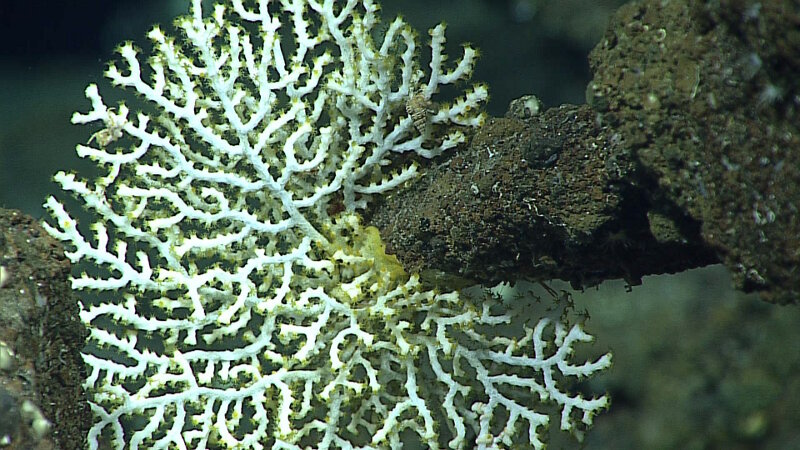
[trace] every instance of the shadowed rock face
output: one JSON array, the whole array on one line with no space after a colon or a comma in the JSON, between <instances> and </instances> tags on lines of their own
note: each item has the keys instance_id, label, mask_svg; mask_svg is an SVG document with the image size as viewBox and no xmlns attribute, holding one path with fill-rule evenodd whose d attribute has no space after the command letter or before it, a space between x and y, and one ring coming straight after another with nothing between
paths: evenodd
<instances>
[{"instance_id":1,"label":"shadowed rock face","mask_svg":"<svg viewBox=\"0 0 800 450\"><path fill-rule=\"evenodd\" d=\"M798 84L791 69L799 66L800 40L792 25L798 18L781 12L776 1L754 9L743 4L696 5L689 2L633 2L620 9L590 57L594 78L587 89L587 106L563 106L534 115L525 98L512 103L506 118L488 121L474 136L469 146L440 164L408 190L387 200L372 215L391 249L406 266L424 271L434 283L494 282L522 277L537 279L561 278L583 286L616 277L636 284L642 275L675 272L720 261L730 269L739 290L760 292L765 299L780 303L797 302L800 279L795 273L800 260L798 209L800 202L800 132L797 128Z\"/></svg>"}]
</instances>

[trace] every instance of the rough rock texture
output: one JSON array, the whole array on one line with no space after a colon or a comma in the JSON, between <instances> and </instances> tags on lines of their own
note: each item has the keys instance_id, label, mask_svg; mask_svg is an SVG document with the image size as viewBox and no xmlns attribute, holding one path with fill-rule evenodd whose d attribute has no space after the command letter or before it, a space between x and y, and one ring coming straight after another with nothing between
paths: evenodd
<instances>
[{"instance_id":1,"label":"rough rock texture","mask_svg":"<svg viewBox=\"0 0 800 450\"><path fill-rule=\"evenodd\" d=\"M650 2L630 3L618 11L603 41L589 57L595 77L587 93L591 105L600 112L603 122L618 129L646 169L658 180L659 192L701 224L701 234L733 274L738 289L761 292L764 299L780 303L797 302L800 292L800 222L797 215L800 202L800 80L796 75L800 69L800 1Z\"/></svg>"},{"instance_id":2,"label":"rough rock texture","mask_svg":"<svg viewBox=\"0 0 800 450\"><path fill-rule=\"evenodd\" d=\"M83 449L88 429L90 414L81 385L85 375L82 361L79 352L85 340L85 330L78 317L78 306L67 281L70 265L64 256L62 246L50 237L34 219L19 212L0 208L0 265L4 274L0 287L0 377L0 437L3 449L28 450L60 449L67 450Z\"/></svg>"},{"instance_id":3,"label":"rough rock texture","mask_svg":"<svg viewBox=\"0 0 800 450\"><path fill-rule=\"evenodd\" d=\"M389 247L410 270L421 270L427 282L450 285L477 281L488 284L525 277L531 279L565 279L577 286L592 285L609 278L623 278L636 285L644 274L678 271L711 263L716 255L700 240L697 223L661 203L654 206L644 193L651 186L640 184L635 160L614 129L597 126L594 112L587 106L564 105L529 117L522 104L533 100L529 98L513 102L506 118L491 119L474 137L469 147L428 172L424 178L394 198L373 218L389 239Z\"/></svg>"}]
</instances>

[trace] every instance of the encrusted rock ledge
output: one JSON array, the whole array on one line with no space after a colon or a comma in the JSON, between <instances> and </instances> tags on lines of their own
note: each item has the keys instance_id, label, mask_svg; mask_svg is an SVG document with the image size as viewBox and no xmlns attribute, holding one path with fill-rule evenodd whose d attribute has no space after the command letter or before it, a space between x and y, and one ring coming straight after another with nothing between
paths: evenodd
<instances>
[{"instance_id":1,"label":"encrusted rock ledge","mask_svg":"<svg viewBox=\"0 0 800 450\"><path fill-rule=\"evenodd\" d=\"M47 234L34 219L20 212L0 208L0 447L4 450L83 450L90 422L90 410L81 386L85 377L84 366L79 353L88 334L78 318L78 305L67 280L70 268L61 245Z\"/></svg>"}]
</instances>

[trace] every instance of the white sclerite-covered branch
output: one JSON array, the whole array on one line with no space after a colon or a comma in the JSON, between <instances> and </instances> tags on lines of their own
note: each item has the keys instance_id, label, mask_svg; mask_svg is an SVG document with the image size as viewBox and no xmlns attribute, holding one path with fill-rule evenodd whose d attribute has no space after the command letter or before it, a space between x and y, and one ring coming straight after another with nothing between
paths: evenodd
<instances>
[{"instance_id":1,"label":"white sclerite-covered branch","mask_svg":"<svg viewBox=\"0 0 800 450\"><path fill-rule=\"evenodd\" d=\"M399 18L380 31L377 2L366 0L231 0L204 13L200 0L193 0L190 15L178 20L179 37L169 37L157 27L148 34L154 48L146 58L128 42L120 47L121 62L105 73L113 84L135 91L142 100L134 112L124 105L108 107L94 84L85 89L92 110L73 115L73 123L102 126L77 153L95 162L102 175L92 181L61 172L54 179L93 214L93 223L81 228L60 201L51 197L46 204L54 220L47 231L67 244L67 256L87 270L72 281L75 289L89 292L81 302L81 317L91 333L84 357L89 373L86 383L96 420L87 436L91 450L106 442L117 449L259 449L542 448L540 436L550 420L538 407L547 402L561 409L560 428L578 433L607 403L606 397L586 399L561 388L563 377L586 377L610 365L609 355L585 364L571 363L575 345L592 339L579 328L523 314L530 306L426 289L391 256L386 255L377 230L362 224L357 212L374 196L386 194L416 177L421 170L401 153L430 158L465 141L461 128L480 125L487 87L476 84L449 105L432 101L441 86L468 79L477 56L469 46L453 65L445 64L443 25L431 30L430 71L419 66L415 33ZM425 108L412 118L415 104Z\"/></svg>"}]
</instances>

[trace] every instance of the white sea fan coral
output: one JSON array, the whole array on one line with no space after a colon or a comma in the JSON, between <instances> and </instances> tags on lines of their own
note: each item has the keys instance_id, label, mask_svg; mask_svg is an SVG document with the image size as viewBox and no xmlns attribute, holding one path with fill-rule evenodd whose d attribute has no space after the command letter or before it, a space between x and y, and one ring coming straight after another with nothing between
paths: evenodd
<instances>
[{"instance_id":1,"label":"white sea fan coral","mask_svg":"<svg viewBox=\"0 0 800 450\"><path fill-rule=\"evenodd\" d=\"M121 46L122 68L112 64L106 74L113 84L134 90L142 99L141 112L106 105L94 84L85 90L93 109L73 115L73 123L103 126L77 153L94 161L103 175L91 181L61 172L54 179L95 215L89 230L81 229L60 201L50 197L46 204L54 219L47 231L67 244L69 258L88 269L71 283L85 292L80 314L91 333L84 357L90 373L86 383L96 420L88 436L91 450L105 442L118 449L256 449L501 448L543 447L540 436L549 419L536 408L547 402L561 409L561 429L572 430L578 420L588 425L607 402L606 397L587 399L558 388L561 377L584 377L610 365L610 355L584 364L570 363L575 343L592 340L577 326L571 328L545 317L529 325L514 305L427 290L384 251L377 229L363 225L358 214L372 196L385 194L419 175L415 159L431 158L465 141L462 128L480 125L487 87L475 85L449 105L431 101L440 86L469 78L477 53L467 46L458 62L445 65L443 25L431 30L430 71L419 67L414 31L399 18L379 32L376 2L368 0L233 0L204 14L200 0L193 0L190 16L178 19L179 36L169 37L156 27L149 34L154 49L147 59L130 42ZM426 106L423 124L407 112L411 96Z\"/></svg>"}]
</instances>

